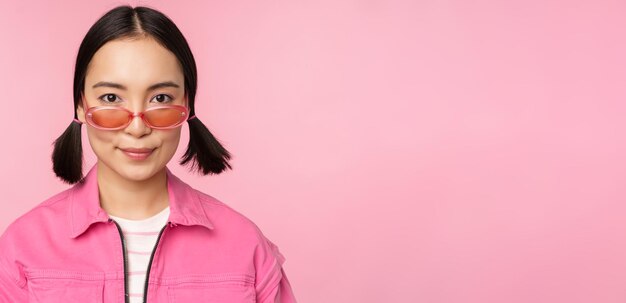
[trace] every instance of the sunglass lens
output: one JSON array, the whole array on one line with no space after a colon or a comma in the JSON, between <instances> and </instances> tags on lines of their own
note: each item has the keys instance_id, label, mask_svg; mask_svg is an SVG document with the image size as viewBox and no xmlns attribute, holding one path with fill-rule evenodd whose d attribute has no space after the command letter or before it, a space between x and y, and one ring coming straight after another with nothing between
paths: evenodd
<instances>
[{"instance_id":1,"label":"sunglass lens","mask_svg":"<svg viewBox=\"0 0 626 303\"><path fill-rule=\"evenodd\" d=\"M102 109L92 113L91 118L94 123L104 128L116 128L121 126L127 123L129 119L129 115L126 111L118 109Z\"/></svg>"},{"instance_id":2,"label":"sunglass lens","mask_svg":"<svg viewBox=\"0 0 626 303\"><path fill-rule=\"evenodd\" d=\"M185 113L179 109L175 108L160 108L158 109L146 111L144 116L148 123L156 127L170 127L175 125L183 121Z\"/></svg>"}]
</instances>

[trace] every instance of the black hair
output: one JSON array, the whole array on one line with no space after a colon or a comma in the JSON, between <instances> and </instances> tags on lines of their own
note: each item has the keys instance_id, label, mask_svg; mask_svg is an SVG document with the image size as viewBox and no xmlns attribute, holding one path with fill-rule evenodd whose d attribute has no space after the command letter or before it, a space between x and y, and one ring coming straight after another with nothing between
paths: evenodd
<instances>
[{"instance_id":1,"label":"black hair","mask_svg":"<svg viewBox=\"0 0 626 303\"><path fill-rule=\"evenodd\" d=\"M128 5L122 5L114 8L106 13L94 23L85 36L79 48L76 60L73 86L74 108L74 118L77 119L77 108L84 93L85 78L88 65L96 51L106 43L114 39L152 37L160 44L172 52L181 64L185 80L184 85L189 108L189 117L195 115L194 104L197 86L197 71L194 58L186 39L174 23L164 14L154 9L142 6L132 7ZM232 156L220 143L200 120L196 117L187 121L189 126L189 143L186 151L179 163L183 165L191 163L191 169L206 175L210 173L219 174L227 168L233 169L228 161ZM72 121L65 131L54 142L54 150L52 154L53 169L57 177L70 184L81 182L84 178L82 170L83 158L81 139L81 124L76 121Z\"/></svg>"}]
</instances>

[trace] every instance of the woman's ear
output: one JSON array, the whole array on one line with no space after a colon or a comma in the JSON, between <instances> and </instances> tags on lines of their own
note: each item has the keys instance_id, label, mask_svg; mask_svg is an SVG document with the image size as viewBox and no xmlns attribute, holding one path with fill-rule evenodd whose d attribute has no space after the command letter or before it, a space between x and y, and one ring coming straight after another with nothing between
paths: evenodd
<instances>
[{"instance_id":1,"label":"woman's ear","mask_svg":"<svg viewBox=\"0 0 626 303\"><path fill-rule=\"evenodd\" d=\"M77 119L84 123L86 122L85 117L85 112L83 107L84 95L81 94L81 103L80 101L77 107Z\"/></svg>"}]
</instances>

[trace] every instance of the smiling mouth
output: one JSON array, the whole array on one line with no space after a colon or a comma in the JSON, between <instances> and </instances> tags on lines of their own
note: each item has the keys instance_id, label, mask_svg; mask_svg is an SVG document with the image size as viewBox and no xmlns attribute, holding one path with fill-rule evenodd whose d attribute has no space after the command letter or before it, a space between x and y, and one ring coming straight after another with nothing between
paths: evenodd
<instances>
[{"instance_id":1,"label":"smiling mouth","mask_svg":"<svg viewBox=\"0 0 626 303\"><path fill-rule=\"evenodd\" d=\"M144 160L151 156L156 148L151 149L145 148L139 148L141 149L133 148L120 149L121 151L130 158L134 160Z\"/></svg>"}]
</instances>

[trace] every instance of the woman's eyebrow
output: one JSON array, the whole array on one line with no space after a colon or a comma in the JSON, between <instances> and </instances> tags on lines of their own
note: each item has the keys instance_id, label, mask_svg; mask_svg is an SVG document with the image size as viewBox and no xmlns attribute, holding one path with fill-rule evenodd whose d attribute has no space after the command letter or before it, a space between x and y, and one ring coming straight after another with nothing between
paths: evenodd
<instances>
[{"instance_id":1,"label":"woman's eyebrow","mask_svg":"<svg viewBox=\"0 0 626 303\"><path fill-rule=\"evenodd\" d=\"M116 83L104 81L100 81L93 85L92 88L103 87L107 87L114 88L122 90L127 90L126 86ZM172 87L179 88L180 86L174 82L172 81L164 81L166 82L162 82L156 83L147 88L148 91L160 88L168 87Z\"/></svg>"}]
</instances>

